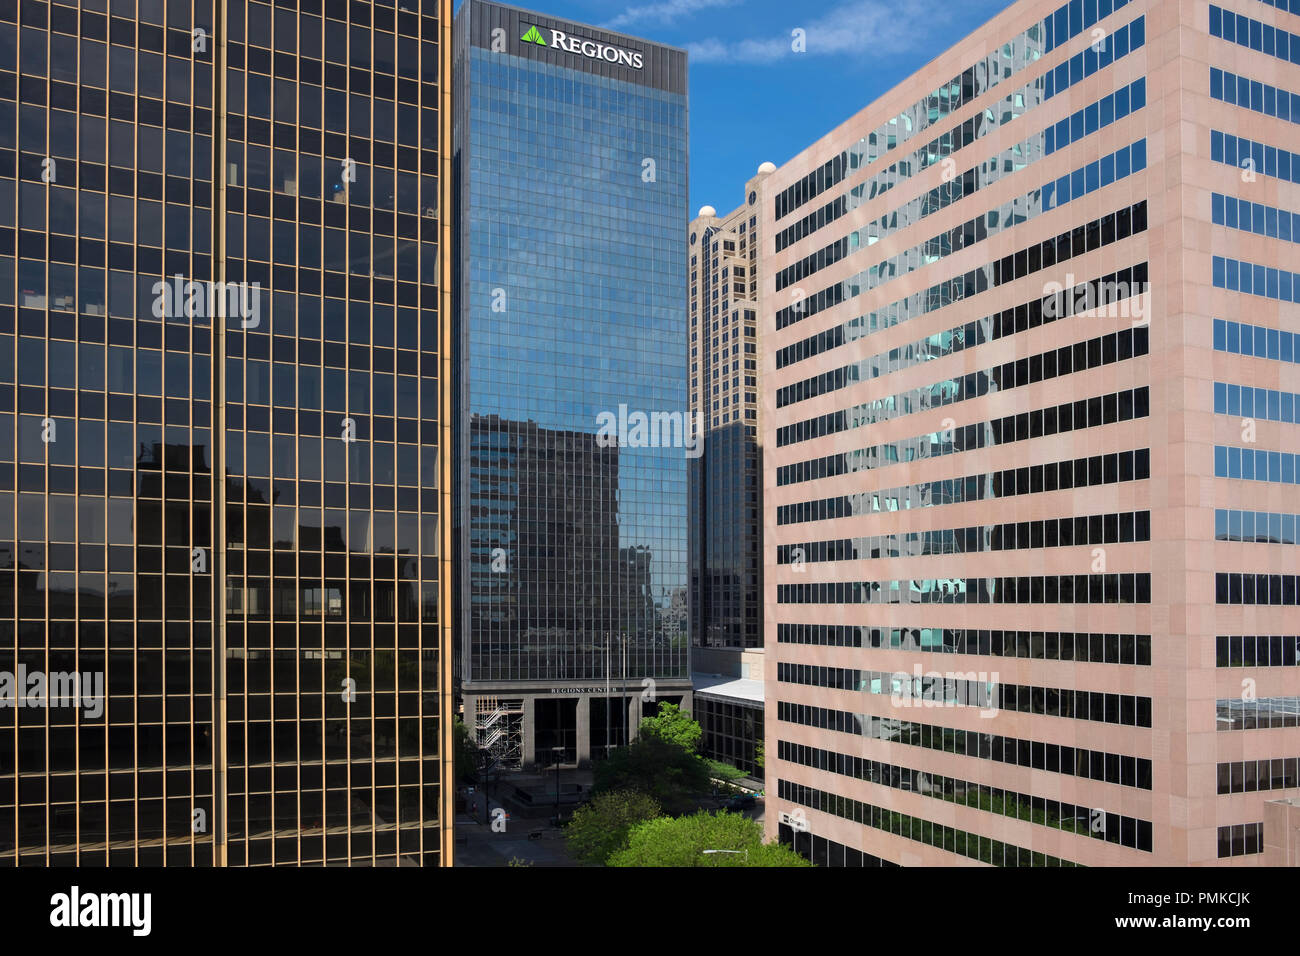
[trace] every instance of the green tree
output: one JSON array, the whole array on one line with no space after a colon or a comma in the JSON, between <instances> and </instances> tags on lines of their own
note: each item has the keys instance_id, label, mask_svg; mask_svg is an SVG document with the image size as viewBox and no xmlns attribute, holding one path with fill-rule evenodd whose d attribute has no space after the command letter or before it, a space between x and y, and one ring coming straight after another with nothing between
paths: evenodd
<instances>
[{"instance_id":1,"label":"green tree","mask_svg":"<svg viewBox=\"0 0 1300 956\"><path fill-rule=\"evenodd\" d=\"M695 806L693 797L710 789L708 769L704 761L681 745L653 734L643 734L629 745L615 749L608 758L594 766L594 790L599 793L621 790L634 790L652 797L669 812L680 812Z\"/></svg>"},{"instance_id":2,"label":"green tree","mask_svg":"<svg viewBox=\"0 0 1300 956\"><path fill-rule=\"evenodd\" d=\"M576 811L565 829L565 836L568 849L575 858L590 864L604 864L611 854L625 847L630 830L636 825L660 816L662 812L659 803L650 795L630 790L617 790L595 795L590 802Z\"/></svg>"},{"instance_id":3,"label":"green tree","mask_svg":"<svg viewBox=\"0 0 1300 956\"><path fill-rule=\"evenodd\" d=\"M724 762L705 758L705 762L711 778L727 783L741 779L746 776L745 772L732 765Z\"/></svg>"},{"instance_id":4,"label":"green tree","mask_svg":"<svg viewBox=\"0 0 1300 956\"><path fill-rule=\"evenodd\" d=\"M756 744L755 753L755 764L757 769L761 771L765 768L765 740L759 739Z\"/></svg>"},{"instance_id":5,"label":"green tree","mask_svg":"<svg viewBox=\"0 0 1300 956\"><path fill-rule=\"evenodd\" d=\"M610 856L607 865L613 867L806 867L812 865L792 850L777 843L763 844L763 826L739 814L702 812L677 818L662 817L634 826L628 837L628 845ZM737 851L707 853L706 850Z\"/></svg>"},{"instance_id":6,"label":"green tree","mask_svg":"<svg viewBox=\"0 0 1300 956\"><path fill-rule=\"evenodd\" d=\"M639 727L641 735L652 735L677 744L692 754L696 753L702 736L702 727L688 713L683 711L676 705L664 702L654 716L642 718Z\"/></svg>"}]
</instances>

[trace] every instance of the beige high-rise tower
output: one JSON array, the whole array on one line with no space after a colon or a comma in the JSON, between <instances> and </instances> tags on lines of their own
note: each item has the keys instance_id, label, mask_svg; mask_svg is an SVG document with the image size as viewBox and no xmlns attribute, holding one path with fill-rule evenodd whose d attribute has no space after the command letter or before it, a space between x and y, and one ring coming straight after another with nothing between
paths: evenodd
<instances>
[{"instance_id":1,"label":"beige high-rise tower","mask_svg":"<svg viewBox=\"0 0 1300 956\"><path fill-rule=\"evenodd\" d=\"M704 453L690 464L690 624L695 716L704 729L704 753L760 777L756 747L762 736L762 466L759 417L762 368L759 186L776 168L765 161L744 187L745 202L723 217L706 205L688 227L690 266L689 307L690 410L703 427Z\"/></svg>"}]
</instances>

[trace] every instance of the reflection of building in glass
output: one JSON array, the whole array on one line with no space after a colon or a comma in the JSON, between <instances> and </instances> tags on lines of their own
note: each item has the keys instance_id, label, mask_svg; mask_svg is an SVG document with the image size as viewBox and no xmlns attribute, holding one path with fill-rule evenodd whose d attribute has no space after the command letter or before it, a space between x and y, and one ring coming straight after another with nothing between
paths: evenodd
<instances>
[{"instance_id":1,"label":"reflection of building in glass","mask_svg":"<svg viewBox=\"0 0 1300 956\"><path fill-rule=\"evenodd\" d=\"M570 680L604 675L604 652L576 634L635 633L651 622L626 614L636 564L619 546L618 511L618 447L599 447L592 432L543 430L533 423L504 421L496 416L471 416L469 470L474 492L470 499L470 629L468 641L472 671L483 678Z\"/></svg>"},{"instance_id":2,"label":"reflection of building in glass","mask_svg":"<svg viewBox=\"0 0 1300 956\"><path fill-rule=\"evenodd\" d=\"M300 5L263 2L46 3L0 18L0 75L22 79L0 90L0 349L0 671L102 673L106 700L99 717L64 707L0 711L0 865L404 865L448 862L445 769L450 739L446 690L449 512L447 391L449 235L440 216L448 193L450 0Z\"/></svg>"},{"instance_id":3,"label":"reflection of building in glass","mask_svg":"<svg viewBox=\"0 0 1300 956\"><path fill-rule=\"evenodd\" d=\"M684 231L687 191L685 53L641 40L478 0L465 0L455 24L457 270L456 407L459 465L455 495L458 646L455 665L468 721L506 767L551 763L557 746L571 763L624 739L640 715L650 679L657 694L683 695L690 685L683 613L686 583L686 447L601 446L597 439L602 413L686 414ZM550 41L552 29L605 46L603 60Z\"/></svg>"}]
</instances>

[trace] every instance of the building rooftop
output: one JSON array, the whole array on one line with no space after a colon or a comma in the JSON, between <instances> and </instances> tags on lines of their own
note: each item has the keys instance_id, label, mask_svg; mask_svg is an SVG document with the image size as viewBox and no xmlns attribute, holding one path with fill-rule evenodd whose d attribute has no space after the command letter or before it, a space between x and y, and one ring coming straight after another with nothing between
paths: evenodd
<instances>
[{"instance_id":1,"label":"building rooftop","mask_svg":"<svg viewBox=\"0 0 1300 956\"><path fill-rule=\"evenodd\" d=\"M764 686L762 681L722 675L692 673L692 683L695 694L712 698L740 700L762 704L764 697Z\"/></svg>"}]
</instances>

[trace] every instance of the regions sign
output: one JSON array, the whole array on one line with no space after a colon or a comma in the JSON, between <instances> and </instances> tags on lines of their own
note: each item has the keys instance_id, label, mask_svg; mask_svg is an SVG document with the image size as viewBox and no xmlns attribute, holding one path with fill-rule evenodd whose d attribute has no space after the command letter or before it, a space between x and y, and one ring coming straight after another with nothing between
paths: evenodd
<instances>
[{"instance_id":1,"label":"regions sign","mask_svg":"<svg viewBox=\"0 0 1300 956\"><path fill-rule=\"evenodd\" d=\"M550 38L549 42L537 26L530 26L527 32L521 37L521 41L544 47L554 47L566 52L621 65L638 70L643 69L643 53L634 51L588 39L572 36L562 31L554 29L549 29Z\"/></svg>"}]
</instances>

